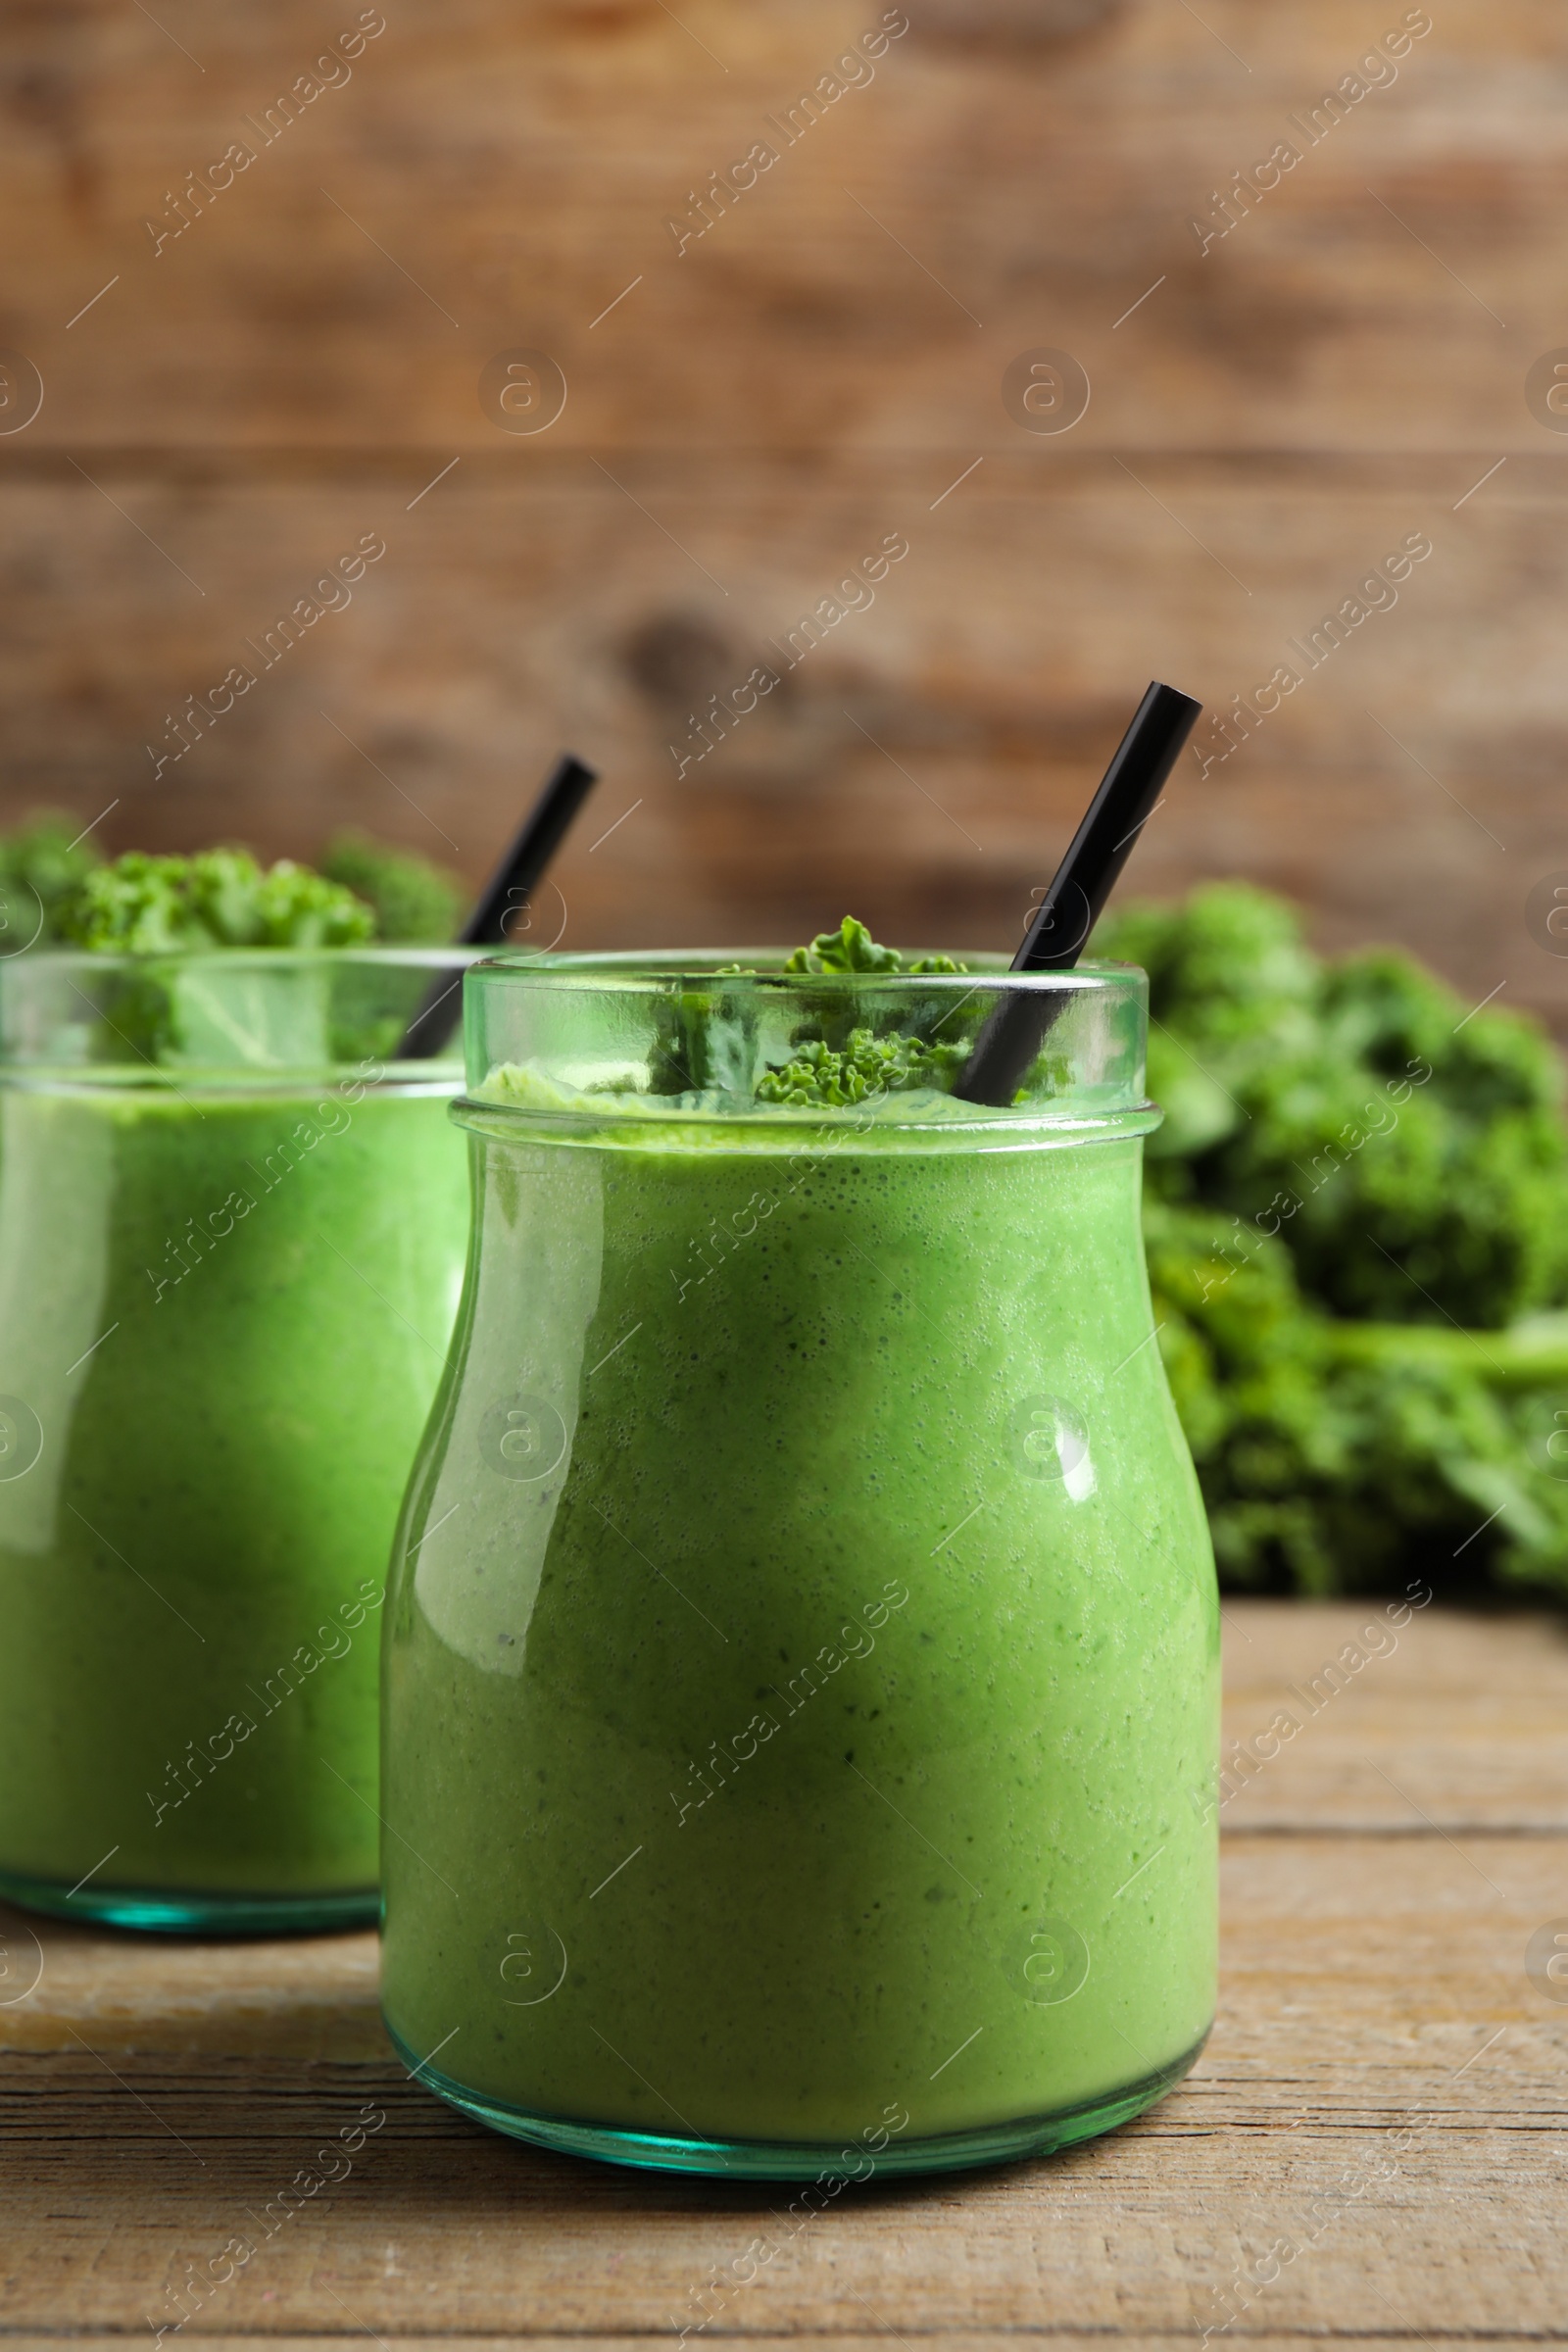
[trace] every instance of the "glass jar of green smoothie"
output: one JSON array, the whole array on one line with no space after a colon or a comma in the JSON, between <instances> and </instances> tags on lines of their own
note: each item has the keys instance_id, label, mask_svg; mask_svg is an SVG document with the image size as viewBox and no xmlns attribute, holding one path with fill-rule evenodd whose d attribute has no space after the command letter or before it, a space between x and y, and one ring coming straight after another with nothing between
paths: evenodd
<instances>
[{"instance_id":1,"label":"glass jar of green smoothie","mask_svg":"<svg viewBox=\"0 0 1568 2352\"><path fill-rule=\"evenodd\" d=\"M1106 2130L1156 2100L1193 2064L1213 2015L1216 1934L1217 1595L1202 1506L1161 1366L1139 1233L1146 990L1136 970L801 972L758 954L678 959L560 957L477 966L466 981L474 1238L454 1350L398 1530L383 1631L384 2005L410 2066L466 2112L517 2136L640 2166L782 2178L952 2168L1058 2147ZM983 1021L1017 991L1037 999L1042 1047L1010 1108L980 1108L952 1091Z\"/></svg>"},{"instance_id":2,"label":"glass jar of green smoothie","mask_svg":"<svg viewBox=\"0 0 1568 2352\"><path fill-rule=\"evenodd\" d=\"M438 1382L457 1301L468 1221L465 1157L447 1115L461 1066L395 1058L406 1022L440 983L455 987L473 951L347 948L122 956L40 950L0 964L0 1893L37 1908L164 1930L278 1930L372 1921L377 1905L377 1642L387 1556L407 1469Z\"/></svg>"}]
</instances>

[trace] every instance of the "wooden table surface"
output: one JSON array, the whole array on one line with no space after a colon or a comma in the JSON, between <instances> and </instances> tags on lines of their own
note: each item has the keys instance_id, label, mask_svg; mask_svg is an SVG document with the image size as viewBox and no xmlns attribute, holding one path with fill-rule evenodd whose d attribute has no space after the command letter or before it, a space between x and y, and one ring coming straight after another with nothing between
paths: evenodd
<instances>
[{"instance_id":1,"label":"wooden table surface","mask_svg":"<svg viewBox=\"0 0 1568 2352\"><path fill-rule=\"evenodd\" d=\"M1538 2344L1568 2337L1568 2012L1526 1973L1531 1936L1568 1913L1568 1626L1541 1617L1479 1618L1428 1606L1395 1632L1381 1606L1227 1603L1228 1738L1245 1748L1223 1815L1224 1966L1218 2024L1196 2072L1163 2105L1116 2134L1066 2155L982 2174L854 2187L787 2239L777 2220L792 2191L638 2175L531 2150L471 2126L407 2079L376 2021L374 1940L368 1935L220 1946L2 1919L4 2333L21 2346L142 2337L175 2316L174 2290L236 2238L261 2242L183 2330L273 2345L336 2338L618 2343L675 2336L715 2271L731 2278L708 2334L912 2346L922 2338L1195 2341L1207 2328L1268 2343L1307 2337ZM367 2108L373 2121L351 2166L264 2240L254 2218ZM748 2284L733 2283L757 2235L780 2249ZM1268 1728L1283 1707L1301 1728L1270 1757Z\"/></svg>"}]
</instances>

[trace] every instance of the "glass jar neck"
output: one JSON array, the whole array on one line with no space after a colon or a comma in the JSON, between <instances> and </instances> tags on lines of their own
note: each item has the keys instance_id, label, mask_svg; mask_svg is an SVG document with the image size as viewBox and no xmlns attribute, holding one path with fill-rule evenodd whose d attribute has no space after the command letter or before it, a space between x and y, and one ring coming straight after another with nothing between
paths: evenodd
<instances>
[{"instance_id":1,"label":"glass jar neck","mask_svg":"<svg viewBox=\"0 0 1568 2352\"><path fill-rule=\"evenodd\" d=\"M989 957L951 971L803 973L755 951L745 968L719 956L667 959L554 957L476 964L465 983L467 1092L463 1117L490 1132L509 1119L603 1137L636 1131L645 1150L653 1127L689 1137L721 1129L727 1147L788 1152L805 1131L846 1132L880 1150L893 1133L1046 1125L1069 1132L1146 1132L1154 1117L1145 1100L1146 990L1143 975L1129 966L1086 966L1065 974L1015 974ZM1014 1073L1000 1090L973 1083L996 1036L1025 1039Z\"/></svg>"}]
</instances>

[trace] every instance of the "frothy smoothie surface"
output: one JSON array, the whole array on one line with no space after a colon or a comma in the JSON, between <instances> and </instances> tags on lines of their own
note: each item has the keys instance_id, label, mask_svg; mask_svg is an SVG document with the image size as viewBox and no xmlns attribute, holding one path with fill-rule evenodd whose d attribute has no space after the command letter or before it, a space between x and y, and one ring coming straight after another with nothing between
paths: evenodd
<instances>
[{"instance_id":1,"label":"frothy smoothie surface","mask_svg":"<svg viewBox=\"0 0 1568 2352\"><path fill-rule=\"evenodd\" d=\"M453 1360L400 1529L384 1632L385 2004L395 2034L443 2088L499 2122L572 2144L567 2127L808 2152L860 2136L898 2107L904 2142L1049 2118L1031 2144L1057 2144L1141 2106L1192 2058L1214 1997L1217 1607L1204 1516L1154 1342L1137 1220L1144 1115L1010 1117L910 1093L840 1120L778 1106L727 1121L700 1102L574 1102L526 1069L502 1073L460 1110L474 1143L477 1241Z\"/></svg>"}]
</instances>

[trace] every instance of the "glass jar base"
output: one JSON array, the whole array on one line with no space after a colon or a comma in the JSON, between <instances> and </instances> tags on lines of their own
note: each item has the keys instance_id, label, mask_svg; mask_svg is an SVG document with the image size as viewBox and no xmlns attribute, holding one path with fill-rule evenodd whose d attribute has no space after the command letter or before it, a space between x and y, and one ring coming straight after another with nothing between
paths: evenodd
<instances>
[{"instance_id":1,"label":"glass jar base","mask_svg":"<svg viewBox=\"0 0 1568 2352\"><path fill-rule=\"evenodd\" d=\"M465 2114L504 2133L563 2152L639 2169L775 2180L869 2178L858 2168L864 2156L872 2156L874 2173L883 2177L972 2169L1051 2153L1111 2131L1157 2102L1190 2071L1207 2039L1207 2029L1185 2054L1165 2066L1074 2107L964 2131L906 2140L891 2139L879 2153L832 2142L724 2140L657 2134L533 2114L468 2090L427 2063L400 2035L382 2014L390 2037L414 2076Z\"/></svg>"},{"instance_id":2,"label":"glass jar base","mask_svg":"<svg viewBox=\"0 0 1568 2352\"><path fill-rule=\"evenodd\" d=\"M261 1936L334 1932L375 1926L379 1916L378 1888L288 1894L204 1892L133 1888L85 1883L75 1886L0 1869L0 1897L21 1907L56 1917L158 1933L199 1936Z\"/></svg>"}]
</instances>

